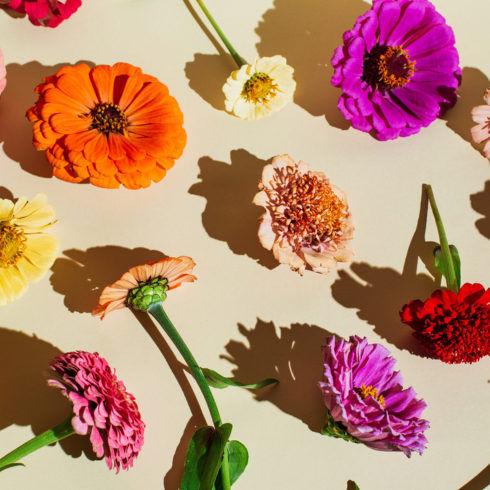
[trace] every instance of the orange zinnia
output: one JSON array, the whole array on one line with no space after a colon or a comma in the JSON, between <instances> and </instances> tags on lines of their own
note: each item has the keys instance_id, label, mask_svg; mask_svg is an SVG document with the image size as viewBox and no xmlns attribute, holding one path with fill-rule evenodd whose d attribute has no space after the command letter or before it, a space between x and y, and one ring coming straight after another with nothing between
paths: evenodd
<instances>
[{"instance_id":1,"label":"orange zinnia","mask_svg":"<svg viewBox=\"0 0 490 490\"><path fill-rule=\"evenodd\" d=\"M35 106L27 110L27 117L34 123L33 134L33 144L39 150L46 150L47 159L53 167L53 174L60 179L71 182L79 182L88 178L93 185L106 188L118 188L121 184L130 190L149 187L152 181L159 182L182 154L186 141L186 133L182 126L184 118L177 102L169 93L168 88L154 77L143 74L141 69L125 63L118 63L113 66L101 65L91 69L85 64L63 67L55 75L44 78L42 83L35 88L40 97Z\"/></svg>"}]
</instances>

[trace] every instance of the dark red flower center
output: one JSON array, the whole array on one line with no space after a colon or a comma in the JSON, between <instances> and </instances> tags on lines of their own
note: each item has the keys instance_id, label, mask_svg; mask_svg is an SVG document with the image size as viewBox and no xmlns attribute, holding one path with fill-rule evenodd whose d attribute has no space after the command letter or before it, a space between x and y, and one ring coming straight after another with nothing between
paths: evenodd
<instances>
[{"instance_id":1,"label":"dark red flower center","mask_svg":"<svg viewBox=\"0 0 490 490\"><path fill-rule=\"evenodd\" d=\"M101 132L107 134L110 132L117 132L122 134L126 133L125 129L129 125L125 113L120 107L120 106L111 102L111 103L98 104L91 112L92 122L92 129L97 129Z\"/></svg>"},{"instance_id":2,"label":"dark red flower center","mask_svg":"<svg viewBox=\"0 0 490 490\"><path fill-rule=\"evenodd\" d=\"M390 47L377 44L370 52L364 56L363 73L361 79L370 85L374 91L378 91L384 93L395 88L402 87L408 82L413 75L415 62L410 61L408 52L400 46Z\"/></svg>"}]
</instances>

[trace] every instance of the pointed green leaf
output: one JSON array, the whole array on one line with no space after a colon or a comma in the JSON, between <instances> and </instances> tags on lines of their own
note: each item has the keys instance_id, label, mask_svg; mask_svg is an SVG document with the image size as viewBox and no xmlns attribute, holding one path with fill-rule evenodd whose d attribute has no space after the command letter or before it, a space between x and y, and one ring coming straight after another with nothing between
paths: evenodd
<instances>
[{"instance_id":1,"label":"pointed green leaf","mask_svg":"<svg viewBox=\"0 0 490 490\"><path fill-rule=\"evenodd\" d=\"M458 289L459 290L461 283L461 263L459 253L457 249L454 245L449 245L449 248L454 267ZM434 248L433 252L435 260L435 264L437 268L446 279L446 277L441 247L439 246Z\"/></svg>"},{"instance_id":2,"label":"pointed green leaf","mask_svg":"<svg viewBox=\"0 0 490 490\"><path fill-rule=\"evenodd\" d=\"M198 490L212 490L221 465L224 451L232 429L232 425L227 423L220 426L217 430L213 430L207 458L201 479L201 483Z\"/></svg>"},{"instance_id":3,"label":"pointed green leaf","mask_svg":"<svg viewBox=\"0 0 490 490\"><path fill-rule=\"evenodd\" d=\"M181 484L181 490L199 490L202 472L205 465L207 453L209 452L209 446L212 435L214 431L214 427L206 426L197 430L190 442L187 453L186 458L184 473Z\"/></svg>"},{"instance_id":4,"label":"pointed green leaf","mask_svg":"<svg viewBox=\"0 0 490 490\"><path fill-rule=\"evenodd\" d=\"M0 472L13 467L17 466L21 466L25 467L26 466L22 463L10 463L12 464L8 464L1 468L0 467Z\"/></svg>"},{"instance_id":5,"label":"pointed green leaf","mask_svg":"<svg viewBox=\"0 0 490 490\"><path fill-rule=\"evenodd\" d=\"M353 490L360 490L358 486L355 482L352 482L354 486Z\"/></svg>"},{"instance_id":6,"label":"pointed green leaf","mask_svg":"<svg viewBox=\"0 0 490 490\"><path fill-rule=\"evenodd\" d=\"M226 448L229 464L230 482L232 486L244 471L248 463L249 456L248 451L244 445L238 441L228 441ZM215 490L223 490L221 476L221 470L219 471L215 484Z\"/></svg>"},{"instance_id":7,"label":"pointed green leaf","mask_svg":"<svg viewBox=\"0 0 490 490\"><path fill-rule=\"evenodd\" d=\"M248 389L260 389L264 387L278 382L278 380L270 378L255 384L246 385L240 382L231 380L228 378L222 376L215 371L205 368L201 368L204 375L209 386L219 389L223 389L229 386L238 387Z\"/></svg>"}]
</instances>

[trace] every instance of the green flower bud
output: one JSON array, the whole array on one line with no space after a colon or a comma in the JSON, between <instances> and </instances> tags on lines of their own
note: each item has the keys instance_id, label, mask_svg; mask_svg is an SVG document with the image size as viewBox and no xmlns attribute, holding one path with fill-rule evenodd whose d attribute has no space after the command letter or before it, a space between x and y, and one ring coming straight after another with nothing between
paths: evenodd
<instances>
[{"instance_id":1,"label":"green flower bud","mask_svg":"<svg viewBox=\"0 0 490 490\"><path fill-rule=\"evenodd\" d=\"M127 306L135 310L140 310L146 312L151 305L165 301L166 297L166 292L169 288L167 279L159 277L151 278L146 281L140 282L138 287L129 291L129 294L126 302Z\"/></svg>"}]
</instances>

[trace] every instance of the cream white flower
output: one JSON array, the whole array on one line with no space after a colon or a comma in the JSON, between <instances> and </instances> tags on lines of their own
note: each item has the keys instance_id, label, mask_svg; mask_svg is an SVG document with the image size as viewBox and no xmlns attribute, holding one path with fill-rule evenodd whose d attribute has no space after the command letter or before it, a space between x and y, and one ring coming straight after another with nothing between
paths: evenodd
<instances>
[{"instance_id":1,"label":"cream white flower","mask_svg":"<svg viewBox=\"0 0 490 490\"><path fill-rule=\"evenodd\" d=\"M37 282L53 264L58 253L59 245L56 238L42 231L52 225L55 214L53 206L47 204L47 197L43 194L37 194L29 203L24 195L15 204L7 199L0 199L0 306L16 299L24 293L27 288L28 282Z\"/></svg>"},{"instance_id":2,"label":"cream white flower","mask_svg":"<svg viewBox=\"0 0 490 490\"><path fill-rule=\"evenodd\" d=\"M255 195L253 203L265 207L265 213L261 216L258 234L261 244L267 249L273 251L275 257L279 262L290 265L291 269L302 274L308 264L315 272L326 274L337 265L337 261L348 262L354 260L351 244L354 228L353 219L348 207L346 194L337 187L331 184L323 173L309 171L308 164L301 161L297 164L287 155L274 157L271 164L265 166L259 186L260 192Z\"/></svg>"},{"instance_id":3,"label":"cream white flower","mask_svg":"<svg viewBox=\"0 0 490 490\"><path fill-rule=\"evenodd\" d=\"M237 117L248 120L254 120L268 115L280 109L292 99L297 84L293 76L293 68L287 65L284 57L277 55L270 58L255 58L252 65L243 65L240 69L233 72L223 87L226 98L225 104L227 111L234 113Z\"/></svg>"}]
</instances>

